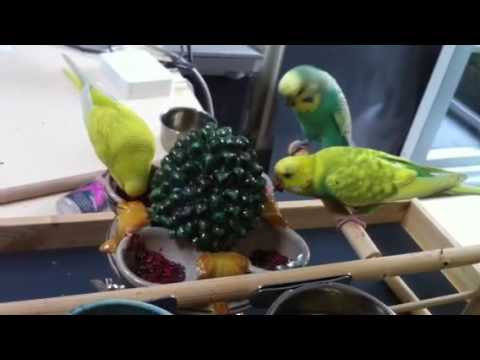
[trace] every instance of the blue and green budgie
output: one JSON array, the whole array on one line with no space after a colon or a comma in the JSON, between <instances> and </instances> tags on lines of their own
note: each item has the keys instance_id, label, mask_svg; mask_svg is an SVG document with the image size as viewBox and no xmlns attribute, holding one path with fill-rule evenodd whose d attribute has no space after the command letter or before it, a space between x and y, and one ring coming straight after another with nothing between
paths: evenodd
<instances>
[{"instance_id":1,"label":"blue and green budgie","mask_svg":"<svg viewBox=\"0 0 480 360\"><path fill-rule=\"evenodd\" d=\"M64 70L67 76L81 92L81 100L83 115L90 140L94 147L96 154L109 171L112 177L120 188L131 198L138 198L147 193L151 170L156 148L154 135L142 118L112 97L105 94L91 85L88 79L68 56L64 54L64 58L72 71Z\"/></svg>"},{"instance_id":2,"label":"blue and green budgie","mask_svg":"<svg viewBox=\"0 0 480 360\"><path fill-rule=\"evenodd\" d=\"M343 147L331 147L320 151L315 154L291 156L281 160L274 166L277 190L285 190L300 195L322 199L328 208L337 212L339 208L348 209L348 216L341 220L339 225L343 225L347 221L352 221L364 225L356 215L368 214L383 203L442 195L480 195L480 188L468 186L463 184L466 179L465 175L440 169L418 165L400 157L393 156L384 152L365 148Z\"/></svg>"},{"instance_id":3,"label":"blue and green budgie","mask_svg":"<svg viewBox=\"0 0 480 360\"><path fill-rule=\"evenodd\" d=\"M307 141L294 141L289 148L289 154L292 155L307 147L310 142L316 143L323 148L335 146L354 146L352 138L352 122L349 107L345 95L335 79L328 73L312 66L304 65L293 68L285 74L280 81L278 89L281 96L285 98L289 107L295 112Z\"/></svg>"}]
</instances>

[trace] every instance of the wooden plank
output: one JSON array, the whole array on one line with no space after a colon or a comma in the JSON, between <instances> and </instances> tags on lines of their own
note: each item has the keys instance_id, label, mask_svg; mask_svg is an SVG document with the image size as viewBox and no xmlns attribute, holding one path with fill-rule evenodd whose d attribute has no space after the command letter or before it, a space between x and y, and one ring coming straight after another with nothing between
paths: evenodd
<instances>
[{"instance_id":1,"label":"wooden plank","mask_svg":"<svg viewBox=\"0 0 480 360\"><path fill-rule=\"evenodd\" d=\"M476 225L478 222L478 214L480 207L480 196L464 196L444 197L425 200L420 201L423 207L450 235L456 242L462 246L474 245L479 243L478 231L476 231Z\"/></svg>"},{"instance_id":2,"label":"wooden plank","mask_svg":"<svg viewBox=\"0 0 480 360\"><path fill-rule=\"evenodd\" d=\"M98 214L86 214L63 216L33 217L5 219L0 219L0 252L9 252L92 246L96 246L105 240L106 232L113 218L113 213L102 213ZM300 229L330 227L335 225L335 221L331 214L326 210L321 201L298 201L294 202L279 202L280 209L293 228ZM396 203L387 205L380 210L378 214L367 219L370 223L398 222L403 218L404 212L408 207L408 203Z\"/></svg>"},{"instance_id":3,"label":"wooden plank","mask_svg":"<svg viewBox=\"0 0 480 360\"><path fill-rule=\"evenodd\" d=\"M269 286L310 281L349 274L356 280L376 280L388 277L417 273L438 271L445 268L465 265L480 262L480 245L463 248L438 250L393 256L322 265L278 272L270 272L171 284L145 288L139 288L56 298L13 302L0 304L0 314L62 314L67 313L78 306L106 299L129 299L145 301L151 301L172 296L176 298L180 308L193 308L216 302L226 302L249 298L259 286Z\"/></svg>"},{"instance_id":4,"label":"wooden plank","mask_svg":"<svg viewBox=\"0 0 480 360\"><path fill-rule=\"evenodd\" d=\"M66 248L96 246L100 245L105 239L108 230L113 219L113 213L104 213L100 214L91 214L54 217L23 218L15 219L0 219L0 253L6 253L12 252Z\"/></svg>"},{"instance_id":5,"label":"wooden plank","mask_svg":"<svg viewBox=\"0 0 480 360\"><path fill-rule=\"evenodd\" d=\"M420 247L422 250L429 250L443 248L462 247L455 240L428 212L424 207L419 200L413 200L402 222L404 228ZM474 266L465 266L467 267L458 268L444 271L443 273L456 289L461 292L477 289L480 282L480 275Z\"/></svg>"},{"instance_id":6,"label":"wooden plank","mask_svg":"<svg viewBox=\"0 0 480 360\"><path fill-rule=\"evenodd\" d=\"M279 206L282 213L292 227L297 230L306 229L328 228L336 226L336 221L333 214L326 208L321 200L307 200L303 201L280 202ZM372 214L361 218L369 224L399 223L404 217L409 206L409 202L396 202L383 205L380 209Z\"/></svg>"},{"instance_id":7,"label":"wooden plank","mask_svg":"<svg viewBox=\"0 0 480 360\"><path fill-rule=\"evenodd\" d=\"M57 203L65 196L69 193L65 192L42 197L38 197L34 199L19 201L7 204L0 204L0 219L11 218L29 217L48 216L53 216L58 215Z\"/></svg>"}]
</instances>

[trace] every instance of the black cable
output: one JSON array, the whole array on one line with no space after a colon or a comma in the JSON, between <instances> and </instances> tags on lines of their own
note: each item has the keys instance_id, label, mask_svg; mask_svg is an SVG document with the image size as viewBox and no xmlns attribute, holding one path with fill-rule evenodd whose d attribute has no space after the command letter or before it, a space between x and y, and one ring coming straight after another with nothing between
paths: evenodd
<instances>
[{"instance_id":1,"label":"black cable","mask_svg":"<svg viewBox=\"0 0 480 360\"><path fill-rule=\"evenodd\" d=\"M214 116L214 109L212 97L210 91L206 82L202 76L194 66L193 63L192 45L186 45L187 49L187 54L188 60L184 58L184 45L180 45L181 56L164 48L159 48L159 50L167 54L173 60L170 62L160 62L169 68L174 67L185 70L194 78L199 86L206 104L206 109L213 118ZM84 52L99 54L106 52L114 52L113 45L107 45L107 48L103 49L94 48L83 45L66 45L72 47Z\"/></svg>"},{"instance_id":2,"label":"black cable","mask_svg":"<svg viewBox=\"0 0 480 360\"><path fill-rule=\"evenodd\" d=\"M213 101L210 91L206 82L202 76L194 66L188 61L184 58L174 52L162 47L163 48L156 48L157 50L162 52L168 55L172 60L170 63L162 63L168 67L174 67L188 71L191 76L193 76L199 86L206 104L205 108L209 114L213 117L215 117Z\"/></svg>"},{"instance_id":3,"label":"black cable","mask_svg":"<svg viewBox=\"0 0 480 360\"><path fill-rule=\"evenodd\" d=\"M193 57L192 46L190 45L186 45L187 47L187 54L189 62L193 65L192 66L194 65L194 61Z\"/></svg>"},{"instance_id":4,"label":"black cable","mask_svg":"<svg viewBox=\"0 0 480 360\"><path fill-rule=\"evenodd\" d=\"M90 47L87 45L65 45L74 48L83 52L85 52L95 54L99 54L104 53L108 51L112 51L112 45L107 45L107 48L105 49L94 48Z\"/></svg>"}]
</instances>

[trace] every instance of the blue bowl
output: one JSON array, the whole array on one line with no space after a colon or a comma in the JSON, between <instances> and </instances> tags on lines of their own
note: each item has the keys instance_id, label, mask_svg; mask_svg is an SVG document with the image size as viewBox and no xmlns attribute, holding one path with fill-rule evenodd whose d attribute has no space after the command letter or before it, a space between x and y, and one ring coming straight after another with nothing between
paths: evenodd
<instances>
[{"instance_id":1,"label":"blue bowl","mask_svg":"<svg viewBox=\"0 0 480 360\"><path fill-rule=\"evenodd\" d=\"M105 300L107 301L102 301L91 304L83 305L73 310L69 315L172 315L170 312L158 307L144 302L127 300Z\"/></svg>"}]
</instances>

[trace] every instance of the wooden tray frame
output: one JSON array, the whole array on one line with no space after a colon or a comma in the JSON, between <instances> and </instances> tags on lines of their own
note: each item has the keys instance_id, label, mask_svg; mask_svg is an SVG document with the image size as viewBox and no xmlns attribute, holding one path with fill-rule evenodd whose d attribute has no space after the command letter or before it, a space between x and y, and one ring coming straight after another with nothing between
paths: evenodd
<instances>
[{"instance_id":1,"label":"wooden tray frame","mask_svg":"<svg viewBox=\"0 0 480 360\"><path fill-rule=\"evenodd\" d=\"M97 246L103 242L114 218L113 212L97 214L0 219L0 253ZM406 231L422 250L426 251L440 249L460 247L453 237L444 230L426 210L418 200L386 204L378 211L365 218L368 224L400 223ZM305 201L279 202L280 209L292 228L296 230L330 228L336 226L336 215L328 211L320 200ZM447 279L460 294L473 293L480 285L480 272L472 265L442 270ZM341 230L360 258L372 258L382 256L366 232L356 224L348 223ZM0 314L49 314L58 312L49 310L48 302L54 302L55 298L5 303L0 303ZM420 301L399 277L384 279L399 298L404 303ZM92 293L65 298L63 309L70 310L79 305L99 298L98 293ZM413 312L417 314L429 315L428 308ZM138 297L141 297L142 289L137 289Z\"/></svg>"}]
</instances>

